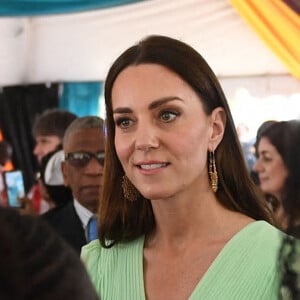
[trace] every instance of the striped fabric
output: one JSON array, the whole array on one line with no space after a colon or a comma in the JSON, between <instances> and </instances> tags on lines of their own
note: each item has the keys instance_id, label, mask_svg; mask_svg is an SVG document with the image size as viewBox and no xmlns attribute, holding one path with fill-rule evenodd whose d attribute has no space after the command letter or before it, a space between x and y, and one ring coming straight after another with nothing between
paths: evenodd
<instances>
[{"instance_id":1,"label":"striped fabric","mask_svg":"<svg viewBox=\"0 0 300 300\"><path fill-rule=\"evenodd\" d=\"M230 2L247 22L270 48L282 61L296 78L300 79L300 16L299 12L295 10L284 2L280 0L270 0L266 1L258 0L230 0ZM297 2L288 1L290 5ZM296 8L295 4L293 7ZM299 8L299 3L297 7Z\"/></svg>"},{"instance_id":2,"label":"striped fabric","mask_svg":"<svg viewBox=\"0 0 300 300\"><path fill-rule=\"evenodd\" d=\"M202 299L209 300L238 300L261 299L273 300L278 299L279 279L277 268L278 252L281 245L282 233L264 221L257 221L248 225L233 237L224 247L196 287L189 299L192 300ZM145 300L145 295L143 277L143 252L144 238L142 237L132 242L125 244L120 244L110 249L105 249L101 248L99 241L95 241L84 247L82 251L82 258L87 268L101 300Z\"/></svg>"}]
</instances>

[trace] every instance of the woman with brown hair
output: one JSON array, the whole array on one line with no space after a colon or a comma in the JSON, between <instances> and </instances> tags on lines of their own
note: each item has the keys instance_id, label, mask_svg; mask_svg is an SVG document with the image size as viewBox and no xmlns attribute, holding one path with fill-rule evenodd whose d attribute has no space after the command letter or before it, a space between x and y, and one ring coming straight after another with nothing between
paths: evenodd
<instances>
[{"instance_id":1,"label":"woman with brown hair","mask_svg":"<svg viewBox=\"0 0 300 300\"><path fill-rule=\"evenodd\" d=\"M249 176L230 111L225 97L216 76L199 53L186 44L171 38L160 36L150 36L125 51L110 68L105 85L105 95L107 119L107 136L103 194L100 201L99 214L99 241L95 241L83 248L82 256L101 299L261 299L277 299L277 283L276 262L280 239L279 231L271 225L272 218L255 185Z\"/></svg>"},{"instance_id":2,"label":"woman with brown hair","mask_svg":"<svg viewBox=\"0 0 300 300\"><path fill-rule=\"evenodd\" d=\"M275 122L261 131L256 143L257 145L257 160L254 166L254 171L258 172L259 180L259 185L262 191L266 194L266 198L272 198L274 203L278 204L274 208L275 215L278 225L282 230L295 237L300 238L300 174L300 120L290 120L288 121Z\"/></svg>"}]
</instances>

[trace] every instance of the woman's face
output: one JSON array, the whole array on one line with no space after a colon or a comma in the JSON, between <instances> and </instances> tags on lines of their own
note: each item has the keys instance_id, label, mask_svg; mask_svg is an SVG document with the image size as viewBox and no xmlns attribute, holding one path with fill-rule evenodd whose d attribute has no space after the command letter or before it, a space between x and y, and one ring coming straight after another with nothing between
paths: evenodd
<instances>
[{"instance_id":1,"label":"woman's face","mask_svg":"<svg viewBox=\"0 0 300 300\"><path fill-rule=\"evenodd\" d=\"M283 161L281 156L271 142L266 137L262 137L259 142L258 147L258 158L253 168L258 174L261 188L263 192L273 195L280 200L285 181L288 175L288 171Z\"/></svg>"},{"instance_id":2,"label":"woman's face","mask_svg":"<svg viewBox=\"0 0 300 300\"><path fill-rule=\"evenodd\" d=\"M116 127L115 138L116 152L126 174L131 181L144 197L152 200L171 197L184 191L188 190L194 193L200 190L208 190L209 184L207 169L207 150L215 149L219 140L218 136L223 134L223 124L221 119L222 109L217 107L209 117L204 112L200 99L191 87L176 74L161 65L155 64L142 64L135 66L129 66L119 74L112 88L112 97L113 115Z\"/></svg>"}]
</instances>

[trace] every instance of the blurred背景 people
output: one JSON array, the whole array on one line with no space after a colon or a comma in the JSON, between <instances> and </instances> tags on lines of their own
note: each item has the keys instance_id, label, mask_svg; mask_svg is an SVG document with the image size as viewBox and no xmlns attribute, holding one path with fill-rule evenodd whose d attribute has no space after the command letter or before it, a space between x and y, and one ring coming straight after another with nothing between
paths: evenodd
<instances>
[{"instance_id":1,"label":"blurred\u80cc\u666f people","mask_svg":"<svg viewBox=\"0 0 300 300\"><path fill-rule=\"evenodd\" d=\"M70 188L64 185L64 181L62 172L61 165L64 160L64 152L62 149L58 149L49 153L43 157L40 166L40 187L43 199L45 199L49 204L50 209L61 206L73 200L72 192Z\"/></svg>"},{"instance_id":2,"label":"blurred\u80cc\u666f people","mask_svg":"<svg viewBox=\"0 0 300 300\"><path fill-rule=\"evenodd\" d=\"M0 206L7 206L6 199L5 187L3 179L3 173L5 170L5 166L7 162L11 160L12 156L12 147L10 143L9 142L5 140L1 140L0 143Z\"/></svg>"},{"instance_id":3,"label":"blurred\u80cc\u666f people","mask_svg":"<svg viewBox=\"0 0 300 300\"><path fill-rule=\"evenodd\" d=\"M104 160L104 152L105 148L103 127L105 122L100 118L95 116L88 116L75 119L66 130L63 142L64 159L62 163L62 172L65 186L70 188L73 196L73 200L62 206L53 209L44 214L43 218L47 220L60 235L80 254L82 246L86 244L92 239L97 238L96 216L101 192ZM88 229L93 229L94 236L91 238L91 231Z\"/></svg>"},{"instance_id":4,"label":"blurred\u80cc\u666f people","mask_svg":"<svg viewBox=\"0 0 300 300\"><path fill-rule=\"evenodd\" d=\"M32 129L32 133L34 137L36 143L33 152L37 159L39 163L46 154L56 149L62 142L63 137L66 129L69 125L77 116L71 112L63 110L56 108L52 108L46 110L41 114L37 116Z\"/></svg>"},{"instance_id":5,"label":"blurred\u80cc\u666f people","mask_svg":"<svg viewBox=\"0 0 300 300\"><path fill-rule=\"evenodd\" d=\"M64 133L66 129L73 120L77 118L76 115L68 111L63 110L56 108L52 108L44 111L39 115L36 118L32 129L32 133L36 143L33 152L36 157L39 165L41 162L43 157L50 152L56 150L61 146ZM48 203L42 199L39 183L39 175L36 184L32 188L28 195L28 198L32 199L33 208L35 213L39 214L43 213L49 209Z\"/></svg>"},{"instance_id":6,"label":"blurred\u80cc\u666f people","mask_svg":"<svg viewBox=\"0 0 300 300\"><path fill-rule=\"evenodd\" d=\"M279 224L283 230L290 234L300 238L300 184L299 180L300 176L300 120L291 120L289 121L275 122L260 131L259 137L257 141L257 160L254 166L254 171L258 173L259 179L259 185L262 191L269 197L273 198L273 203L276 203L274 211Z\"/></svg>"}]
</instances>

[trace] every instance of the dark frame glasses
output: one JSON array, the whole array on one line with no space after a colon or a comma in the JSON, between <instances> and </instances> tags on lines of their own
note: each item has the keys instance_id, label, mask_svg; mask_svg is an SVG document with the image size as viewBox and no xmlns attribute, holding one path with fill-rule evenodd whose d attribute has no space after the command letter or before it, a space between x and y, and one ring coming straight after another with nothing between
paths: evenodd
<instances>
[{"instance_id":1,"label":"dark frame glasses","mask_svg":"<svg viewBox=\"0 0 300 300\"><path fill-rule=\"evenodd\" d=\"M74 152L66 153L65 156L65 160L69 163L74 167L78 168L82 168L86 166L89 163L92 158L95 158L100 165L103 166L104 166L105 153L104 152L90 153L92 152L82 151L77 151L79 152Z\"/></svg>"}]
</instances>

